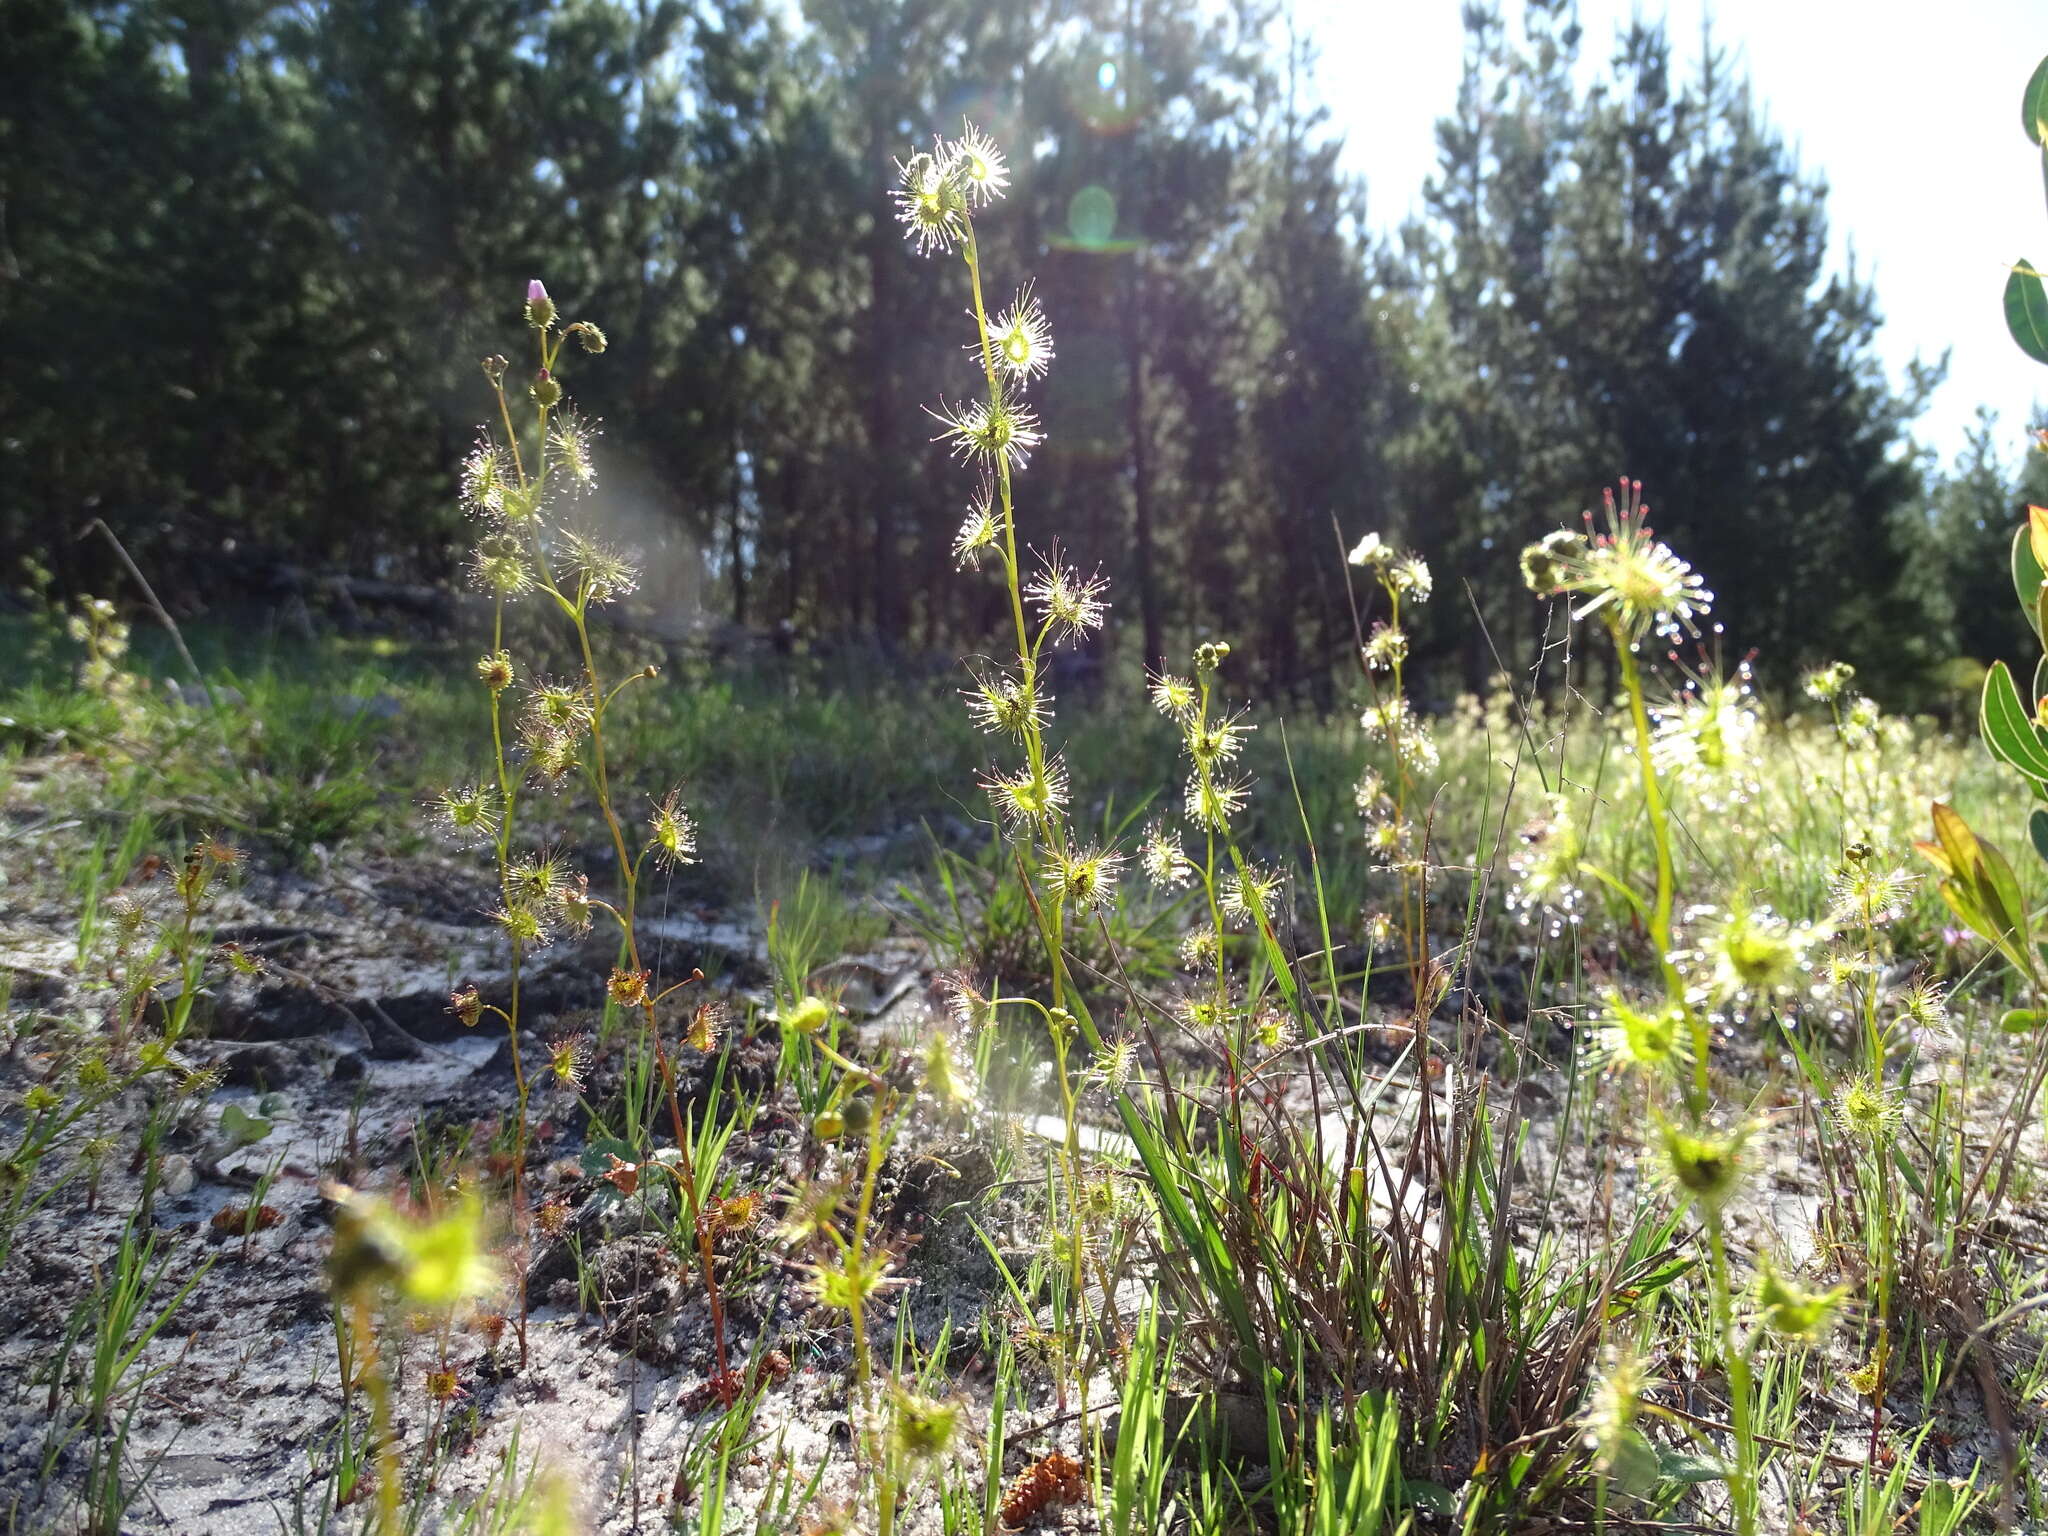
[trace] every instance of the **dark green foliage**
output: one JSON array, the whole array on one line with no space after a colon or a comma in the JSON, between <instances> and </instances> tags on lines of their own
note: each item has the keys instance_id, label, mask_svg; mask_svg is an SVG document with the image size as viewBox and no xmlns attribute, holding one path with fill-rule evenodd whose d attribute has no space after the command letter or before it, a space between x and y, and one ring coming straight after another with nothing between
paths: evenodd
<instances>
[{"instance_id":1,"label":"dark green foliage","mask_svg":"<svg viewBox=\"0 0 2048 1536\"><path fill-rule=\"evenodd\" d=\"M1852 652L1867 675L1895 685L1927 660L1874 644L1879 634L1897 634L1899 604L1921 604L1927 584L1907 570L1922 485L1904 436L1939 368L1920 369L1905 396L1893 391L1872 346L1879 319L1872 290L1854 272L1828 273L1824 182L1804 172L1715 50L1692 81L1675 80L1665 34L1641 24L1624 30L1590 91L1572 85L1581 35L1560 5L1530 5L1519 43L1492 10L1474 12L1458 112L1443 124L1431 230L1420 236L1436 379L1424 387L1424 493L1409 499L1433 513L1416 531L1433 557L1484 591L1511 585L1515 550L1589 502L1588 488L1625 473L1643 480L1659 524L1712 579L1727 634L1784 662Z\"/></svg>"},{"instance_id":2,"label":"dark green foliage","mask_svg":"<svg viewBox=\"0 0 2048 1536\"><path fill-rule=\"evenodd\" d=\"M582 404L605 421L609 523L650 555L646 608L664 631L725 622L880 640L884 653L981 645L1005 611L993 585L942 581L960 500L914 400L974 382L927 321L967 303L959 272L910 263L876 196L892 158L970 113L1011 150L1014 195L987 232L991 271L1035 271L1061 354L1042 401L1051 438L1031 470L1041 526L1121 591L1123 660L1156 663L1204 625L1234 635L1247 675L1328 704L1347 673L1351 622L1330 554L1368 527L1401 526L1447 579L1416 657L1447 686L1481 680L1495 665L1458 583L1506 591L1513 550L1626 468L1718 588L1731 636L1787 663L1845 653L1876 683L1917 681L1945 647L1889 644L1932 584L1903 578L1930 525L1925 476L1904 437L1932 371L1895 391L1871 349L1879 317L1867 283L1827 271L1824 186L1800 168L1719 56L1681 81L1658 29L1628 28L1590 92L1573 84L1581 40L1558 6L1534 4L1518 38L1484 6L1469 17L1468 66L1424 223L1384 243L1316 110L1311 56L1258 0L1201 11L1179 0L814 0L797 19L766 0L387 0L293 8L246 0L21 0L0 19L1 470L0 565L38 554L66 591L116 589L103 546L72 535L103 515L178 607L305 593L305 571L452 580L465 550L450 479L488 400L474 365L532 275L609 331L613 364ZM1487 612L1505 655L1532 637L1519 603ZM1933 520L1984 486L1939 488Z\"/></svg>"}]
</instances>

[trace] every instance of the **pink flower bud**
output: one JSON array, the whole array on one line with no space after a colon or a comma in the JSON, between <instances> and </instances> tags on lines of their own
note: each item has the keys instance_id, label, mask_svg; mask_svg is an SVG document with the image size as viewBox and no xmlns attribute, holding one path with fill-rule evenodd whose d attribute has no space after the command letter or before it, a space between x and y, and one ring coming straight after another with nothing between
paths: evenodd
<instances>
[{"instance_id":1,"label":"pink flower bud","mask_svg":"<svg viewBox=\"0 0 2048 1536\"><path fill-rule=\"evenodd\" d=\"M530 325L538 329L545 329L555 318L556 309L542 281L538 279L529 280L525 309L526 317Z\"/></svg>"}]
</instances>

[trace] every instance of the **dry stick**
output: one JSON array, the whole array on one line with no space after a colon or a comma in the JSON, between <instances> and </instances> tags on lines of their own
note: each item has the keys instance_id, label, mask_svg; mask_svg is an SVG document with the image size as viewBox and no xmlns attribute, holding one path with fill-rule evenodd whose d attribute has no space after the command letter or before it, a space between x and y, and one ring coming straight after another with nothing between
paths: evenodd
<instances>
[{"instance_id":1,"label":"dry stick","mask_svg":"<svg viewBox=\"0 0 2048 1536\"><path fill-rule=\"evenodd\" d=\"M81 537L96 530L103 535L130 576L141 589L147 604L172 637L173 642L210 709L214 706L212 695L196 662L189 650L176 623L157 597L151 585L108 525L96 516L83 531Z\"/></svg>"},{"instance_id":2,"label":"dry stick","mask_svg":"<svg viewBox=\"0 0 2048 1536\"><path fill-rule=\"evenodd\" d=\"M240 765L211 691L176 622L158 598L150 583L111 528L101 518L95 517L80 534L81 538L96 530L102 534L131 578L141 590L147 605L170 635L174 645L206 703L208 712L221 732L223 753L231 767L239 771Z\"/></svg>"},{"instance_id":3,"label":"dry stick","mask_svg":"<svg viewBox=\"0 0 2048 1536\"><path fill-rule=\"evenodd\" d=\"M1986 1322L1974 1297L1966 1296L1950 1303L1972 1330L1966 1335L1952 1371L1968 1358L1999 1448L2001 1479L1999 1506L2000 1527L2010 1527L2013 1515L2013 1492L2017 1477L2017 1450L2009 1400L1997 1375L1989 1347L1989 1336L2000 1326L2037 1307L2037 1302L2022 1303Z\"/></svg>"}]
</instances>

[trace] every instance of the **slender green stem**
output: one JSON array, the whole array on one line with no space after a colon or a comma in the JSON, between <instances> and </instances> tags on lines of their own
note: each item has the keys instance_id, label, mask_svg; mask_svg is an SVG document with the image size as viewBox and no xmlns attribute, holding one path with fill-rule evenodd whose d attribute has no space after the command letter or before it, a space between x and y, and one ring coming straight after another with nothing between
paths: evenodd
<instances>
[{"instance_id":1,"label":"slender green stem","mask_svg":"<svg viewBox=\"0 0 2048 1536\"><path fill-rule=\"evenodd\" d=\"M1688 1020L1693 1039L1693 1081L1686 1097L1695 1118L1705 1118L1710 1101L1709 1059L1712 1031L1697 1009L1685 1005L1685 989L1672 958L1672 918L1675 882L1668 813L1654 761L1650 727L1640 671L1633 648L1618 622L1609 625L1629 703L1634 748L1643 787L1645 814L1652 840L1656 870L1656 890L1649 920L1649 933L1669 1002L1680 1007Z\"/></svg>"},{"instance_id":2,"label":"slender green stem","mask_svg":"<svg viewBox=\"0 0 2048 1536\"><path fill-rule=\"evenodd\" d=\"M889 1138L882 1134L883 1115L868 1137L866 1159L846 1267L854 1282L849 1287L849 1304L861 1422L860 1435L868 1461L877 1468L877 1499L880 1536L892 1536L896 1512L896 1492L893 1468L887 1465L876 1422L873 1388L873 1367L867 1338L865 1301L867 1292L866 1245L873 1204Z\"/></svg>"},{"instance_id":3,"label":"slender green stem","mask_svg":"<svg viewBox=\"0 0 2048 1536\"><path fill-rule=\"evenodd\" d=\"M358 1298L353 1307L353 1332L363 1355L361 1371L372 1405L372 1439L376 1464L377 1536L390 1536L399 1529L400 1469L396 1437L393 1431L390 1384L383 1365L368 1303Z\"/></svg>"},{"instance_id":4,"label":"slender green stem","mask_svg":"<svg viewBox=\"0 0 2048 1536\"><path fill-rule=\"evenodd\" d=\"M1046 630L1033 638L1024 608L1010 470L1006 454L995 454L994 475L1000 507L1005 576L1018 653L1019 685L1025 704L1022 738L1034 793L1043 805L1048 799L1049 778L1043 736L1035 718L1038 693L1038 655ZM1087 1313L1083 1260L1084 1217L1078 1120L1063 1030L1055 1023L1052 1034L1065 1129L1063 1160L1072 1221L1069 1243L1069 1275L1085 1341ZM970 277L978 342L991 412L1002 411L1004 400L985 304L976 235L970 219L963 250ZM1054 1009L1065 1007L1069 981L1064 950L1065 893L1056 890L1048 902L1034 902L1049 964ZM1038 862L1037 839L1043 837L1056 861L1067 855L1064 826L1048 805L1031 840L1034 864ZM1059 1396L1064 1405L1067 1370L1060 1371ZM1086 1379L1082 1379L1082 1408L1086 1409Z\"/></svg>"},{"instance_id":5,"label":"slender green stem","mask_svg":"<svg viewBox=\"0 0 2048 1536\"><path fill-rule=\"evenodd\" d=\"M1710 1279L1714 1320L1729 1385L1731 1421L1736 1439L1736 1464L1728 1479L1738 1536L1755 1536L1757 1516L1757 1445L1752 1418L1752 1374L1748 1351L1738 1347L1734 1328L1732 1299L1723 1223L1719 1209L1709 1207L1705 1212L1710 1254Z\"/></svg>"},{"instance_id":6,"label":"slender green stem","mask_svg":"<svg viewBox=\"0 0 2048 1536\"><path fill-rule=\"evenodd\" d=\"M520 999L524 946L516 936L511 942L511 950L508 1009L503 1010L516 1093L516 1120L512 1175L512 1202L516 1218L524 1220L524 1178L528 1133L529 1087L524 1073L519 1038ZM516 811L515 789L505 749L500 689L489 688L494 761L502 808L495 845L501 893L509 894L511 845ZM527 1342L524 1270L515 1280L518 1289L517 1328L522 1369L527 1364ZM493 603L493 653L503 652L503 596Z\"/></svg>"}]
</instances>

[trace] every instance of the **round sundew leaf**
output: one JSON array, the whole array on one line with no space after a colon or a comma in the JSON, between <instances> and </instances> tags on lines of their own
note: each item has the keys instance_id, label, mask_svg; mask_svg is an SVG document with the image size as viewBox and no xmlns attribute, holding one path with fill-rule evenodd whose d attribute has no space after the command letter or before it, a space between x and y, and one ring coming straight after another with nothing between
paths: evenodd
<instances>
[{"instance_id":1,"label":"round sundew leaf","mask_svg":"<svg viewBox=\"0 0 2048 1536\"><path fill-rule=\"evenodd\" d=\"M252 1115L237 1105L229 1104L222 1109L220 1120L221 1131L235 1147L253 1145L270 1135L273 1128L271 1120Z\"/></svg>"}]
</instances>

